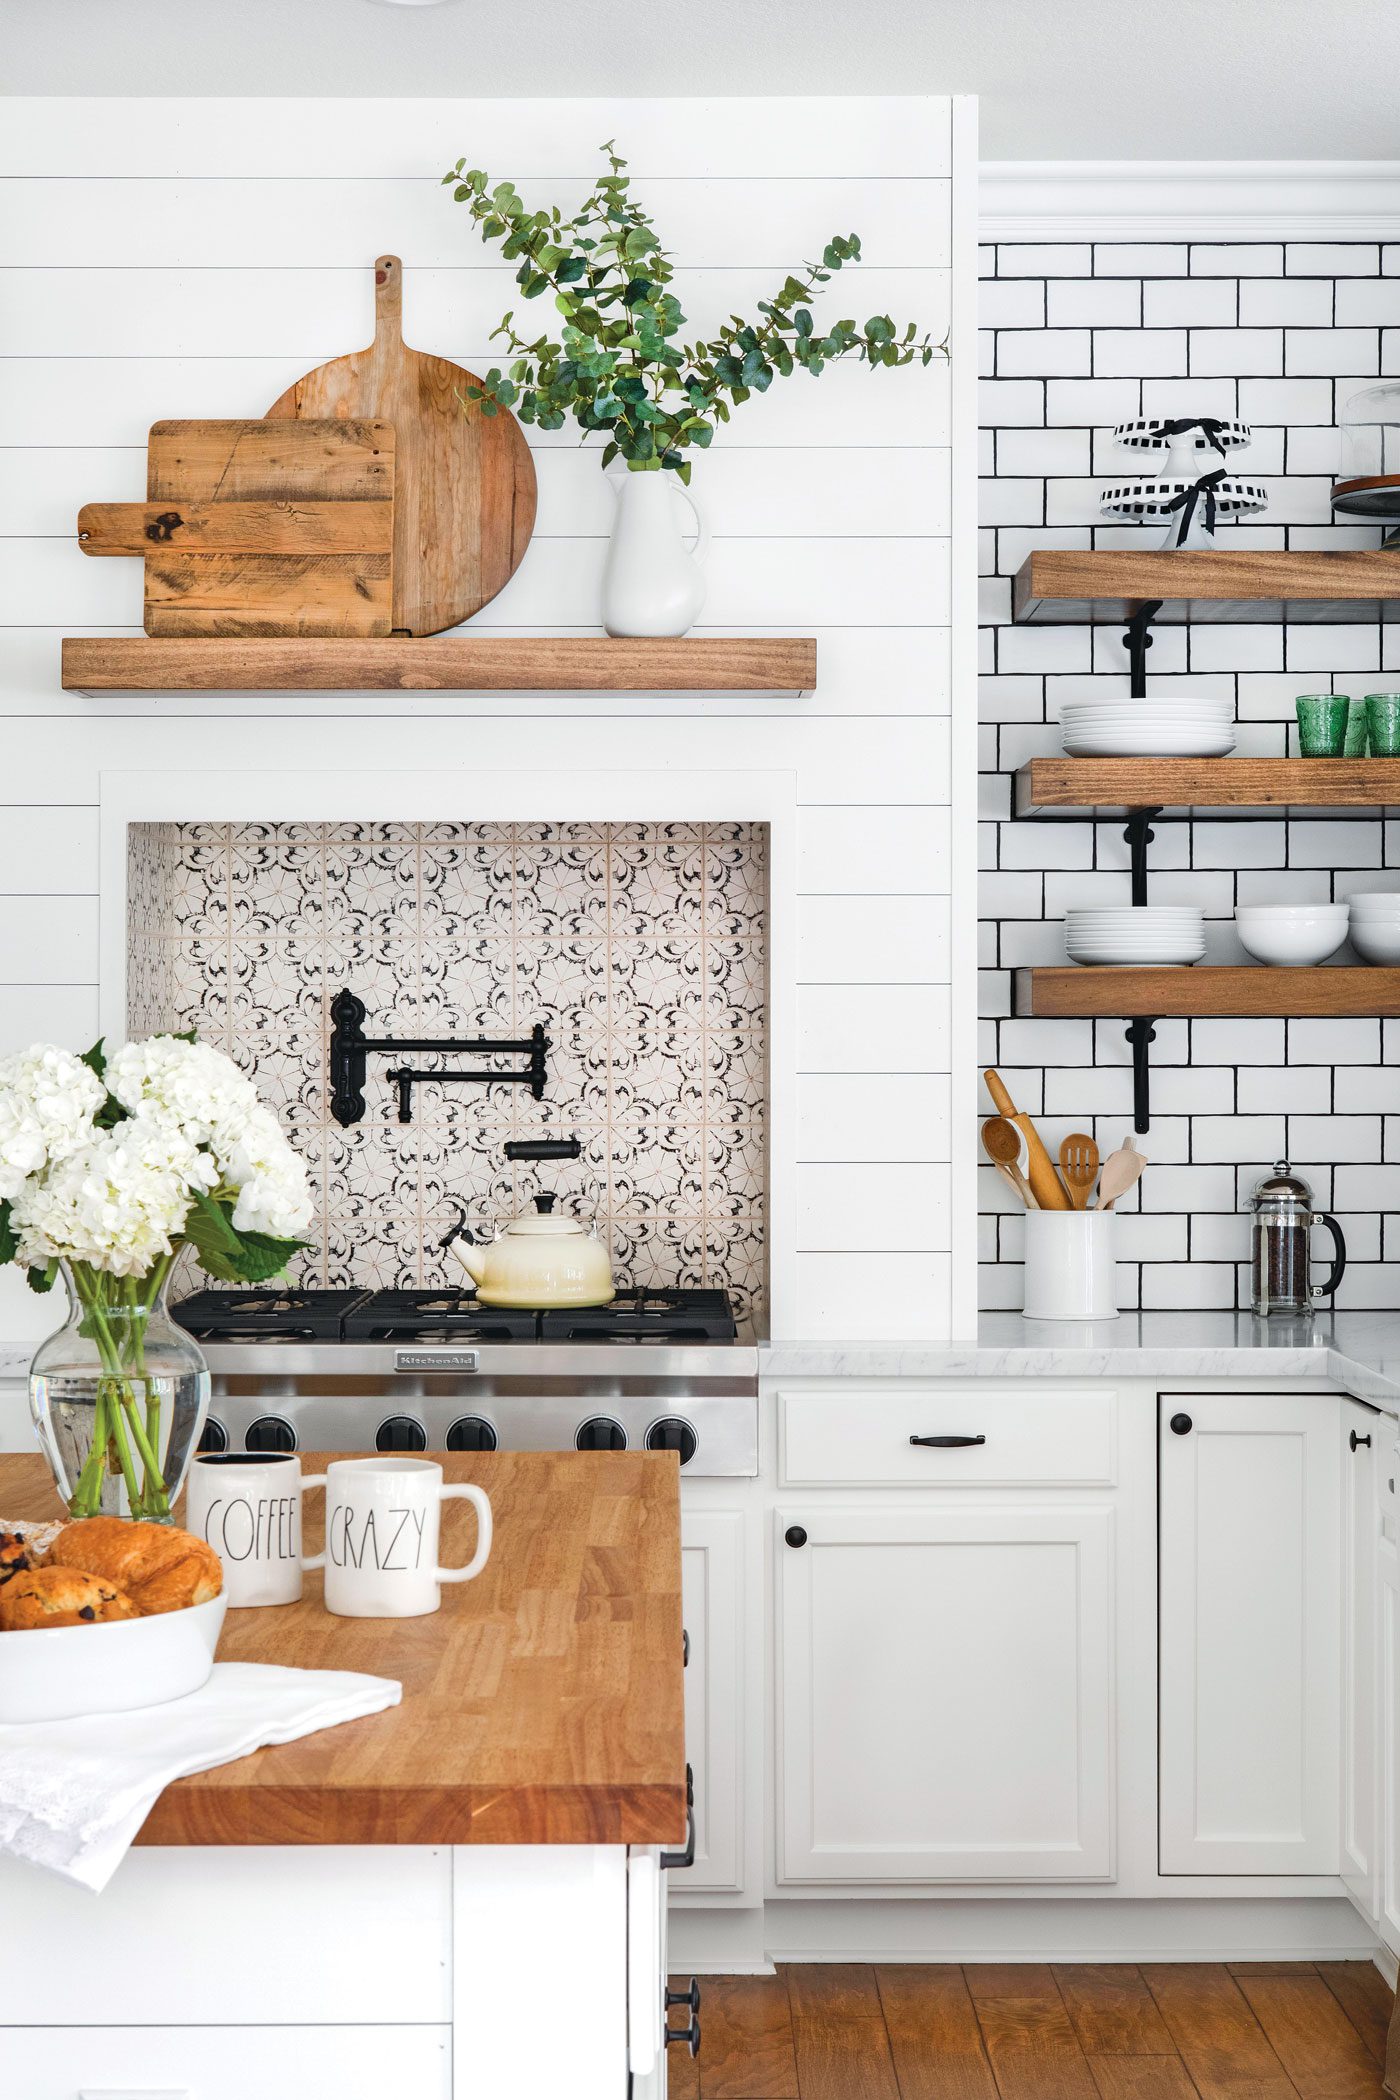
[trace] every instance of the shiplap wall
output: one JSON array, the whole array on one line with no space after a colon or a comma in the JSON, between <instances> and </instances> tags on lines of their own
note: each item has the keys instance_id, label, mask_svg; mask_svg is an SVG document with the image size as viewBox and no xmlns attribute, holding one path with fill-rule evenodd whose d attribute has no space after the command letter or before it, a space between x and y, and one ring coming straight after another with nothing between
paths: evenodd
<instances>
[{"instance_id":1,"label":"shiplap wall","mask_svg":"<svg viewBox=\"0 0 1400 2100\"><path fill-rule=\"evenodd\" d=\"M120 968L119 942L98 938L97 808L104 771L353 765L457 770L469 818L473 767L527 767L546 747L550 766L791 770L800 802L798 1067L772 1082L797 1091L797 1299L780 1323L788 1334L936 1339L971 1302L970 1234L953 1231L953 1202L970 1215L972 1001L949 996L971 967L971 717L949 719L954 677L967 684L971 639L949 608L972 604L970 557L959 577L955 517L970 527L973 128L968 107L941 98L635 102L10 100L0 141L0 620L5 630L0 692L7 756L0 796L0 1050L43 1036L79 1043L95 1033L99 974ZM59 691L59 636L140 631L140 564L84 559L72 535L81 502L143 495L146 427L159 417L258 415L303 369L369 340L373 256L403 256L407 339L479 368L516 289L437 181L460 154L545 202L581 196L608 138L626 155L681 270L681 300L697 327L752 303L835 232L859 231L866 260L831 287L827 311L955 323L953 369L800 376L746 405L698 468L694 490L715 535L701 632L815 632L820 686L809 696L176 696L93 700ZM541 496L536 537L521 571L477 623L503 633L593 631L612 496L570 428L535 439ZM43 1332L49 1315L7 1277L0 1289L0 1334Z\"/></svg>"}]
</instances>

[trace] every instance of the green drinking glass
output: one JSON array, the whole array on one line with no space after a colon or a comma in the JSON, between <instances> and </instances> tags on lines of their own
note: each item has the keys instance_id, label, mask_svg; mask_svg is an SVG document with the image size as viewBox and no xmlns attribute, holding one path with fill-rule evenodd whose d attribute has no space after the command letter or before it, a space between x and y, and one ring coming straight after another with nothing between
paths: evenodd
<instances>
[{"instance_id":1,"label":"green drinking glass","mask_svg":"<svg viewBox=\"0 0 1400 2100\"><path fill-rule=\"evenodd\" d=\"M1365 696L1365 710L1371 754L1380 757L1400 757L1400 693L1378 693Z\"/></svg>"},{"instance_id":2,"label":"green drinking glass","mask_svg":"<svg viewBox=\"0 0 1400 2100\"><path fill-rule=\"evenodd\" d=\"M1344 755L1351 704L1348 696L1329 694L1300 695L1296 700L1300 753L1306 757L1330 757Z\"/></svg>"}]
</instances>

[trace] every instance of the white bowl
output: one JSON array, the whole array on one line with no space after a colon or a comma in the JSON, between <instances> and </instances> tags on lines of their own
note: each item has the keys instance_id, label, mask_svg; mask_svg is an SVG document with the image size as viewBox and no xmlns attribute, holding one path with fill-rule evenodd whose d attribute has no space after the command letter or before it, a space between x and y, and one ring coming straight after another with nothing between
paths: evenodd
<instances>
[{"instance_id":1,"label":"white bowl","mask_svg":"<svg viewBox=\"0 0 1400 2100\"><path fill-rule=\"evenodd\" d=\"M1348 901L1348 906L1353 923L1359 918L1400 918L1400 893L1356 893Z\"/></svg>"},{"instance_id":2,"label":"white bowl","mask_svg":"<svg viewBox=\"0 0 1400 2100\"><path fill-rule=\"evenodd\" d=\"M201 1688L210 1675L227 1607L226 1594L187 1609L138 1619L0 1633L0 1723L50 1721L161 1705Z\"/></svg>"},{"instance_id":3,"label":"white bowl","mask_svg":"<svg viewBox=\"0 0 1400 2100\"><path fill-rule=\"evenodd\" d=\"M1389 922L1363 920L1359 923L1353 920L1350 931L1351 942L1356 951L1367 964L1392 966L1400 965L1400 920Z\"/></svg>"},{"instance_id":4,"label":"white bowl","mask_svg":"<svg viewBox=\"0 0 1400 2100\"><path fill-rule=\"evenodd\" d=\"M1236 930L1243 948L1260 962L1272 967L1306 967L1321 963L1341 946L1347 937L1348 925L1344 907L1241 907L1236 914Z\"/></svg>"}]
</instances>

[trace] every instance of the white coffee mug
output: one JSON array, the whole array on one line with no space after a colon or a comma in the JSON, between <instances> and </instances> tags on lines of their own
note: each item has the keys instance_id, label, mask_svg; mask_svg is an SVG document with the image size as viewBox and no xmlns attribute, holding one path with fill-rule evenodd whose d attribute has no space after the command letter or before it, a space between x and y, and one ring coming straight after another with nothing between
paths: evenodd
<instances>
[{"instance_id":1,"label":"white coffee mug","mask_svg":"<svg viewBox=\"0 0 1400 2100\"><path fill-rule=\"evenodd\" d=\"M225 1593L232 1608L296 1603L302 1593L301 1514L303 1490L323 1483L323 1478L304 1479L296 1454L213 1453L196 1455L188 1477L187 1528L215 1548L223 1565Z\"/></svg>"},{"instance_id":2,"label":"white coffee mug","mask_svg":"<svg viewBox=\"0 0 1400 2100\"><path fill-rule=\"evenodd\" d=\"M326 1546L322 1553L302 1560L304 1569L325 1569L325 1604L336 1615L374 1618L426 1615L440 1607L440 1584L471 1581L486 1564L492 1545L492 1513L485 1491L473 1484L444 1484L441 1465L431 1460L385 1456L334 1460L327 1467ZM453 1569L438 1566L441 1502L453 1499L469 1500L476 1509L478 1531L476 1553L465 1566Z\"/></svg>"}]
</instances>

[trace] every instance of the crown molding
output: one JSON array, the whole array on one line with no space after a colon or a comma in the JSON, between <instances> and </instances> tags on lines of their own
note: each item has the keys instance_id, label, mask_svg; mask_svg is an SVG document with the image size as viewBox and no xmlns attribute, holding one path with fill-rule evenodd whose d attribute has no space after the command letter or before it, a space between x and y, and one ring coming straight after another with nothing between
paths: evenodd
<instances>
[{"instance_id":1,"label":"crown molding","mask_svg":"<svg viewBox=\"0 0 1400 2100\"><path fill-rule=\"evenodd\" d=\"M1400 161L982 161L979 172L979 230L982 241L1189 240L1400 240Z\"/></svg>"}]
</instances>

